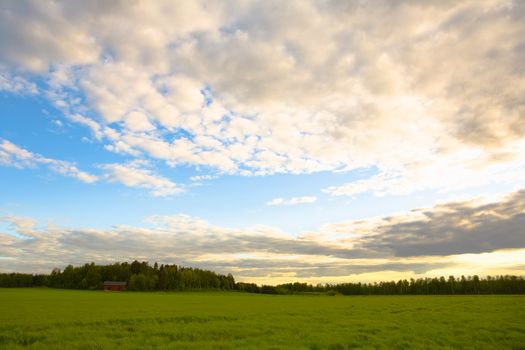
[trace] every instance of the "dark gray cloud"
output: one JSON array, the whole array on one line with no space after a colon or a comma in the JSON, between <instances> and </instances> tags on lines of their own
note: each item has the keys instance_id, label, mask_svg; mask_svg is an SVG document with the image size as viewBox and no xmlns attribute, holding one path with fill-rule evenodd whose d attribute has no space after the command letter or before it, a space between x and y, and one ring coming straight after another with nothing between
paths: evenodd
<instances>
[{"instance_id":1,"label":"dark gray cloud","mask_svg":"<svg viewBox=\"0 0 525 350\"><path fill-rule=\"evenodd\" d=\"M455 254L488 252L500 249L525 248L525 191L521 190L500 202L477 206L470 202L452 203L439 206L423 212L423 217L409 222L396 223L395 217L378 227L379 234L363 239L362 245L363 249L371 248L384 251L390 251L396 256L450 255Z\"/></svg>"}]
</instances>

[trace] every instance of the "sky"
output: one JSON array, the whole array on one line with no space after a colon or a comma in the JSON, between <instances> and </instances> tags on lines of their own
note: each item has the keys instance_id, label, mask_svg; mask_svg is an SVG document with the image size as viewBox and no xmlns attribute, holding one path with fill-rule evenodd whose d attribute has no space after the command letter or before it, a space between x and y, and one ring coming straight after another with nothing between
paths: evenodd
<instances>
[{"instance_id":1,"label":"sky","mask_svg":"<svg viewBox=\"0 0 525 350\"><path fill-rule=\"evenodd\" d=\"M427 276L525 274L525 2L496 0L476 1L294 1L5 1L0 1L0 272L46 272L72 264L143 260L203 268L234 275L237 280L257 283L374 281Z\"/></svg>"}]
</instances>

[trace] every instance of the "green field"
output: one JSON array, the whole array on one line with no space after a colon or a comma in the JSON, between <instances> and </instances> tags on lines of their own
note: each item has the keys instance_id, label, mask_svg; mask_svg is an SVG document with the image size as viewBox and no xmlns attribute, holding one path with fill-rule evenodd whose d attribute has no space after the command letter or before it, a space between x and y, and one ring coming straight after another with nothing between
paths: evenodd
<instances>
[{"instance_id":1,"label":"green field","mask_svg":"<svg viewBox=\"0 0 525 350\"><path fill-rule=\"evenodd\" d=\"M29 288L25 289L0 289L0 349L107 349L111 348L150 349L424 349L525 349L525 296L286 296L217 292L167 293L80 291Z\"/></svg>"}]
</instances>

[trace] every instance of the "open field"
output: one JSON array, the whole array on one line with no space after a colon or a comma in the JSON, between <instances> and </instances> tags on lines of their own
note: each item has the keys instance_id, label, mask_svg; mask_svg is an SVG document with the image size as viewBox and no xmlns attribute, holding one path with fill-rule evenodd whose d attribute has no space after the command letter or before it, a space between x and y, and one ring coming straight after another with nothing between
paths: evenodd
<instances>
[{"instance_id":1,"label":"open field","mask_svg":"<svg viewBox=\"0 0 525 350\"><path fill-rule=\"evenodd\" d=\"M357 296L353 297L307 296L280 296L214 292L174 293L119 293L26 288L28 289L0 289L0 349L104 349L115 348L150 349L397 349L525 349L525 296Z\"/></svg>"}]
</instances>

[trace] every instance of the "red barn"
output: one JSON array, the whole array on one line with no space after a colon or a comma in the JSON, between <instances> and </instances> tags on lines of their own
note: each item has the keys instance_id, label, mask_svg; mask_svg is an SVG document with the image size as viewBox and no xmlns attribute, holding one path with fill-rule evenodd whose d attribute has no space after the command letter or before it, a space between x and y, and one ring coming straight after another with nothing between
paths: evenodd
<instances>
[{"instance_id":1,"label":"red barn","mask_svg":"<svg viewBox=\"0 0 525 350\"><path fill-rule=\"evenodd\" d=\"M103 287L105 291L125 291L127 288L127 282L111 281L106 281L103 283Z\"/></svg>"}]
</instances>

